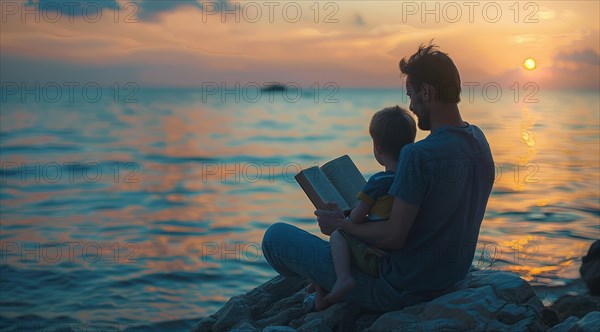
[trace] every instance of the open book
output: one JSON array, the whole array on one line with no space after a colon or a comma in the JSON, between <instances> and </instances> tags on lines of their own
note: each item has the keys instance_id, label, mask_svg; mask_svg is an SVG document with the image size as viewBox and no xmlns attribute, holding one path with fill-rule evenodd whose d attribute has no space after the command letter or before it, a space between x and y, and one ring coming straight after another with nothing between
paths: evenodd
<instances>
[{"instance_id":1,"label":"open book","mask_svg":"<svg viewBox=\"0 0 600 332\"><path fill-rule=\"evenodd\" d=\"M359 200L355 197L363 188L366 184L366 181L356 166L347 154L328 162L321 167L315 166L303 170L295 176L296 181L298 182L313 204L318 209L326 209L326 203L331 202L335 202L346 213L356 206Z\"/></svg>"}]
</instances>

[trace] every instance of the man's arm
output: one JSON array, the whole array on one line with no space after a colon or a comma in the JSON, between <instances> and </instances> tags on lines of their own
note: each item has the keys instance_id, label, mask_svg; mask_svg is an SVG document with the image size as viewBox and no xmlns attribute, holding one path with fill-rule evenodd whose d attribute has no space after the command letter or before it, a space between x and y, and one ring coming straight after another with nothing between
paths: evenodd
<instances>
[{"instance_id":1,"label":"man's arm","mask_svg":"<svg viewBox=\"0 0 600 332\"><path fill-rule=\"evenodd\" d=\"M357 206L351 211L350 216L350 220L354 223L362 223L366 221L366 217L371 207L369 204L364 201L361 200Z\"/></svg>"},{"instance_id":2,"label":"man's arm","mask_svg":"<svg viewBox=\"0 0 600 332\"><path fill-rule=\"evenodd\" d=\"M332 211L320 210L315 211L322 232L328 235L336 229L340 228L368 244L382 249L400 250L403 246L417 214L419 210L419 206L407 202L402 199L395 197L391 215L389 220L356 224L343 219L343 214L337 205L333 204L329 205Z\"/></svg>"},{"instance_id":3,"label":"man's arm","mask_svg":"<svg viewBox=\"0 0 600 332\"><path fill-rule=\"evenodd\" d=\"M390 219L383 221L358 224L346 223L341 226L342 229L366 243L379 248L384 249L398 250L402 248L417 214L419 209L419 205L414 205L396 197L394 199L392 211Z\"/></svg>"}]
</instances>

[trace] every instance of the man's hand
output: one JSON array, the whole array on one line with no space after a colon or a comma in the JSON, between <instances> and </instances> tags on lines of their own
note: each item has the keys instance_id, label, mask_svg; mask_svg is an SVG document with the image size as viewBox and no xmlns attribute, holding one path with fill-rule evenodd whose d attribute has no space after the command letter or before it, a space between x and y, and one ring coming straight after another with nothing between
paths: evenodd
<instances>
[{"instance_id":1,"label":"man's hand","mask_svg":"<svg viewBox=\"0 0 600 332\"><path fill-rule=\"evenodd\" d=\"M317 221L318 221L321 232L326 235L331 235L337 228L341 227L341 224L345 222L345 217L343 212L336 203L329 202L327 205L327 210L317 210L313 213L317 216Z\"/></svg>"}]
</instances>

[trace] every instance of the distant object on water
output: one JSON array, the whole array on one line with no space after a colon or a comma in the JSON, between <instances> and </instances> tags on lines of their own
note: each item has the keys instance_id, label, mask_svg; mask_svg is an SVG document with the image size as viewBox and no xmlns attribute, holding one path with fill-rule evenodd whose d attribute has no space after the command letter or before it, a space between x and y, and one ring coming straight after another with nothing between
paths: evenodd
<instances>
[{"instance_id":1,"label":"distant object on water","mask_svg":"<svg viewBox=\"0 0 600 332\"><path fill-rule=\"evenodd\" d=\"M280 91L282 92L288 90L288 88L286 85L278 83L274 83L276 84L269 85L262 88L260 89L263 91L271 92L271 91L275 92Z\"/></svg>"}]
</instances>

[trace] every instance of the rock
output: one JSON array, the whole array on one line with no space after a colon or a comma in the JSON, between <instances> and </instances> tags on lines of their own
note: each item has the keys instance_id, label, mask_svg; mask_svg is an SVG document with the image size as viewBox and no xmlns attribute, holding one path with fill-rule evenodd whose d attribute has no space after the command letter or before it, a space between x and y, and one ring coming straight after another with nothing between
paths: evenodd
<instances>
[{"instance_id":1,"label":"rock","mask_svg":"<svg viewBox=\"0 0 600 332\"><path fill-rule=\"evenodd\" d=\"M578 318L572 316L568 318L568 319L561 323L553 327L546 332L568 332L571 327L578 321Z\"/></svg>"},{"instance_id":2,"label":"rock","mask_svg":"<svg viewBox=\"0 0 600 332\"><path fill-rule=\"evenodd\" d=\"M583 317L579 319L576 317L572 316L560 324L559 324L548 330L548 332L593 332L600 331L600 312L596 311L592 311Z\"/></svg>"},{"instance_id":3,"label":"rock","mask_svg":"<svg viewBox=\"0 0 600 332\"><path fill-rule=\"evenodd\" d=\"M287 325L293 318L303 316L304 312L301 305L303 298L302 292L307 282L299 278L287 278L280 275L245 294L233 297L218 311L214 314L201 320L191 331L228 331L232 330L249 331L260 331L259 327L270 325Z\"/></svg>"},{"instance_id":4,"label":"rock","mask_svg":"<svg viewBox=\"0 0 600 332\"><path fill-rule=\"evenodd\" d=\"M590 290L591 294L596 295L600 295L600 240L596 240L590 247L588 251L587 255L582 258L582 264L580 268L580 273L583 279Z\"/></svg>"},{"instance_id":5,"label":"rock","mask_svg":"<svg viewBox=\"0 0 600 332\"><path fill-rule=\"evenodd\" d=\"M564 320L571 316L575 316L577 318L581 318L590 312L595 311L600 311L600 297L588 295L563 295L549 308L558 314L560 321Z\"/></svg>"},{"instance_id":6,"label":"rock","mask_svg":"<svg viewBox=\"0 0 600 332\"><path fill-rule=\"evenodd\" d=\"M485 270L471 272L461 281L454 286L452 291L429 302L425 302L396 311L384 313L378 313L362 309L356 305L345 302L338 303L320 312L306 314L303 310L302 301L305 295L304 287L308 283L298 278L287 278L279 276L245 294L231 298L227 304L214 314L201 320L192 331L261 331L265 332L312 331L392 331L433 330L489 330L542 331L547 329L542 313L544 308L528 283L513 273Z\"/></svg>"},{"instance_id":7,"label":"rock","mask_svg":"<svg viewBox=\"0 0 600 332\"><path fill-rule=\"evenodd\" d=\"M561 323L561 320L559 314L552 309L545 307L542 313L544 322L547 326L551 327Z\"/></svg>"},{"instance_id":8,"label":"rock","mask_svg":"<svg viewBox=\"0 0 600 332\"><path fill-rule=\"evenodd\" d=\"M466 278L455 286L456 290L433 300L420 306L418 310L410 307L400 311L390 312L383 315L366 331L401 330L454 330L458 331L467 330L475 331L484 330L508 330L523 331L528 330L539 331L547 328L543 321L542 312L543 306L528 283L512 273L488 271L478 271L469 273Z\"/></svg>"},{"instance_id":9,"label":"rock","mask_svg":"<svg viewBox=\"0 0 600 332\"><path fill-rule=\"evenodd\" d=\"M336 330L345 331L351 330L356 317L360 310L358 306L344 302L336 304L321 312L315 312L306 314L303 324L298 327L298 331L304 331L308 332L313 331L332 331Z\"/></svg>"},{"instance_id":10,"label":"rock","mask_svg":"<svg viewBox=\"0 0 600 332\"><path fill-rule=\"evenodd\" d=\"M298 331L294 329L286 326L269 326L262 330L262 332L296 332Z\"/></svg>"},{"instance_id":11,"label":"rock","mask_svg":"<svg viewBox=\"0 0 600 332\"><path fill-rule=\"evenodd\" d=\"M600 312L596 311L589 313L579 320L574 326L576 331L578 330L585 331L600 331Z\"/></svg>"}]
</instances>

